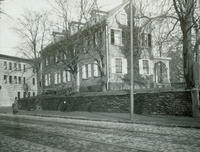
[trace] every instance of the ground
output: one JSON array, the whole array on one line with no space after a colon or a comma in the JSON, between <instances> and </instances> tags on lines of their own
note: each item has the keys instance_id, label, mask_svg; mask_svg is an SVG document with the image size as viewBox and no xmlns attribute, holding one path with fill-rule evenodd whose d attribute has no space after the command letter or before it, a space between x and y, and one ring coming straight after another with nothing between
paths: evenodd
<instances>
[{"instance_id":1,"label":"ground","mask_svg":"<svg viewBox=\"0 0 200 152\"><path fill-rule=\"evenodd\" d=\"M130 123L124 123L104 121L96 121L64 118L32 116L5 114L0 114L0 152L63 152L65 151L70 152L131 152L129 151L138 152L144 152L148 151L154 152L158 151L167 152L198 152L200 148L200 130L193 128L169 127L154 125L150 125Z\"/></svg>"}]
</instances>

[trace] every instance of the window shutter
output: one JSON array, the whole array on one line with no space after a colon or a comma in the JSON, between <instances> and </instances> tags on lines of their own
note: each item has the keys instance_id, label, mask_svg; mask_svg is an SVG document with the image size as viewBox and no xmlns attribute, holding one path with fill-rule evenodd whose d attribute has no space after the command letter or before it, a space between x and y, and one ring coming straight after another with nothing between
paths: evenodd
<instances>
[{"instance_id":1,"label":"window shutter","mask_svg":"<svg viewBox=\"0 0 200 152\"><path fill-rule=\"evenodd\" d=\"M115 60L115 58L111 58L111 73L116 73Z\"/></svg>"},{"instance_id":2,"label":"window shutter","mask_svg":"<svg viewBox=\"0 0 200 152\"><path fill-rule=\"evenodd\" d=\"M128 69L126 68L128 68L127 63L127 59L125 57L122 61L122 72L124 75L128 73Z\"/></svg>"},{"instance_id":3,"label":"window shutter","mask_svg":"<svg viewBox=\"0 0 200 152\"><path fill-rule=\"evenodd\" d=\"M151 34L148 34L148 47L151 47L152 45L152 38Z\"/></svg>"},{"instance_id":4,"label":"window shutter","mask_svg":"<svg viewBox=\"0 0 200 152\"><path fill-rule=\"evenodd\" d=\"M139 74L143 75L144 71L143 73L143 60L141 58L139 61Z\"/></svg>"}]
</instances>

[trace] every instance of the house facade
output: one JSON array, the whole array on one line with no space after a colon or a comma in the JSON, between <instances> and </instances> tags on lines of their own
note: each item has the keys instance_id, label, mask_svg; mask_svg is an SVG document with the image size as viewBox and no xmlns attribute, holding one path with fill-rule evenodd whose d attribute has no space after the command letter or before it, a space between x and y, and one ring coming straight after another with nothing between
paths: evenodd
<instances>
[{"instance_id":1,"label":"house facade","mask_svg":"<svg viewBox=\"0 0 200 152\"><path fill-rule=\"evenodd\" d=\"M130 55L124 50L129 50L128 39L129 32L125 32L123 27L128 27L128 15L126 10L129 5L129 1L125 1L115 8L107 12L100 11L96 10L92 11L91 20L78 31L67 39L63 38L62 42L67 46L63 48L60 42L56 42L51 44L41 52L42 57L44 90L50 90L55 91L64 90L64 92L72 90L76 87L75 91L91 91L114 90L130 89L130 81L125 80L130 74ZM134 72L138 73L138 79L135 80L135 89L157 87L163 87L170 86L170 71L169 66L170 58L159 56L161 57L154 57L152 52L153 50L153 41L150 28L143 30L136 30L137 35L135 34L134 44L136 45L133 53L139 52L134 57Z\"/></svg>"},{"instance_id":2,"label":"house facade","mask_svg":"<svg viewBox=\"0 0 200 152\"><path fill-rule=\"evenodd\" d=\"M35 96L37 95L37 89L36 76L31 65L31 60L26 59L17 57L0 54L0 102L0 106L11 106L14 101L15 97L22 98L26 97Z\"/></svg>"}]
</instances>

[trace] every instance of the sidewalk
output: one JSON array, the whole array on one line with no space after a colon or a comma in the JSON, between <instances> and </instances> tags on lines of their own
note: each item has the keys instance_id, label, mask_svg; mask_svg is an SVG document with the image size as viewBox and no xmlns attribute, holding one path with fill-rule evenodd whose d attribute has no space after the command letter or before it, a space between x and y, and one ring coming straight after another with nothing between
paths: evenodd
<instances>
[{"instance_id":1,"label":"sidewalk","mask_svg":"<svg viewBox=\"0 0 200 152\"><path fill-rule=\"evenodd\" d=\"M44 110L38 111L26 111L22 110L17 114L22 115L28 115L46 117L53 117L71 119L91 120L98 121L107 121L127 123L135 123L140 124L155 125L160 126L177 127L192 128L196 128L200 129L200 119L198 118L184 117L176 116L156 115L142 115L134 114L134 116L133 121L130 121L128 113L113 113L93 112L70 112L50 111L42 111ZM11 107L4 108L0 107L0 113L12 113L12 111Z\"/></svg>"}]
</instances>

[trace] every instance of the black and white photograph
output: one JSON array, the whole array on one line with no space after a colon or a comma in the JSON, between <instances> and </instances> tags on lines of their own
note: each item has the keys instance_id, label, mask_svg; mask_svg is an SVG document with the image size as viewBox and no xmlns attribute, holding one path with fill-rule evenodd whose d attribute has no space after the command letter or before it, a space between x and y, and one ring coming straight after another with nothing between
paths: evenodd
<instances>
[{"instance_id":1,"label":"black and white photograph","mask_svg":"<svg viewBox=\"0 0 200 152\"><path fill-rule=\"evenodd\" d=\"M200 0L0 0L0 152L200 152Z\"/></svg>"}]
</instances>

